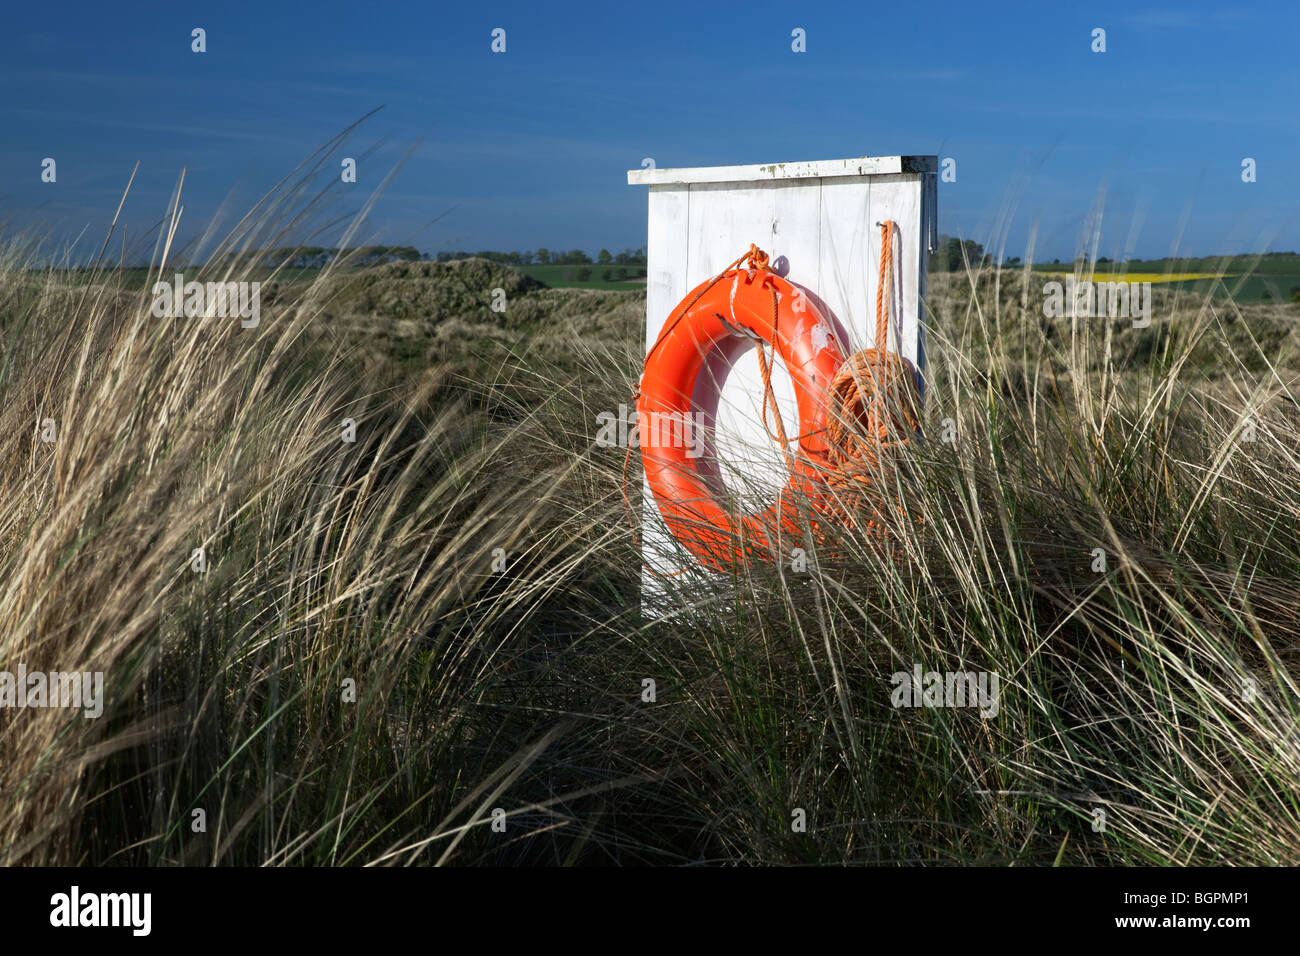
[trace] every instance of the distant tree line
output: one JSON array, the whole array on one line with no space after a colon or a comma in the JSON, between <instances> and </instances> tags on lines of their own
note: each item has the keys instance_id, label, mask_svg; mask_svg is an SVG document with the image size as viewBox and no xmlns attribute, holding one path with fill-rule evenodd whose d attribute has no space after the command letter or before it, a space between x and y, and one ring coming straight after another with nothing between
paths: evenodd
<instances>
[{"instance_id":1,"label":"distant tree line","mask_svg":"<svg viewBox=\"0 0 1300 956\"><path fill-rule=\"evenodd\" d=\"M963 271L967 263L973 268L991 264L995 258L993 254L985 251L981 244L969 239L963 240L945 235L940 235L937 250L928 255L927 266L929 272L944 272ZM1220 257L1186 258L1174 260L1195 271L1199 271L1198 263L1205 263L1204 268L1222 263ZM1086 256L1077 256L1072 263L1055 258L1049 262L1042 260L1038 265L1071 266L1088 266L1090 261ZM1276 251L1261 254L1264 258L1283 257L1296 257L1297 253L1289 251ZM1115 260L1101 255L1091 264L1096 266L1117 264ZM1022 262L1020 256L1001 260L1001 266L1021 266ZM1167 259L1147 260L1137 260L1154 265L1172 261ZM1229 256L1227 261L1234 262L1239 258L1253 260L1254 256ZM1119 260L1118 264L1134 261L1127 259Z\"/></svg>"},{"instance_id":2,"label":"distant tree line","mask_svg":"<svg viewBox=\"0 0 1300 956\"><path fill-rule=\"evenodd\" d=\"M634 250L628 249L614 255L602 248L594 259L587 253L581 250L557 251L542 247L536 250L504 252L492 251L464 252L439 252L436 257L437 261L444 262L475 257L510 265L593 265L646 266L646 252L644 248Z\"/></svg>"},{"instance_id":3,"label":"distant tree line","mask_svg":"<svg viewBox=\"0 0 1300 956\"><path fill-rule=\"evenodd\" d=\"M936 250L928 255L927 269L931 272L954 272L963 270L968 262L973 269L984 263L986 258L990 258L981 244L969 239L964 240L941 234Z\"/></svg>"},{"instance_id":4,"label":"distant tree line","mask_svg":"<svg viewBox=\"0 0 1300 956\"><path fill-rule=\"evenodd\" d=\"M283 263L290 268L312 269L325 267L343 255L350 264L365 266L379 265L399 261L418 261L429 258L413 246L396 246L374 245L348 248L330 248L311 246L274 248L261 253L257 264L268 267L276 267Z\"/></svg>"},{"instance_id":5,"label":"distant tree line","mask_svg":"<svg viewBox=\"0 0 1300 956\"><path fill-rule=\"evenodd\" d=\"M256 261L258 265L272 268L284 264L291 268L311 269L326 267L342 256L350 265L371 266L400 261L434 261L443 262L473 258L481 258L508 265L563 265L586 266L598 264L604 266L646 266L646 249L626 249L614 255L602 248L594 259L583 250L553 251L543 247L537 250L517 251L438 252L435 256L408 245L402 246L373 245L347 248L331 248L312 246L275 248L262 252ZM244 254L232 254L229 258L242 258Z\"/></svg>"}]
</instances>

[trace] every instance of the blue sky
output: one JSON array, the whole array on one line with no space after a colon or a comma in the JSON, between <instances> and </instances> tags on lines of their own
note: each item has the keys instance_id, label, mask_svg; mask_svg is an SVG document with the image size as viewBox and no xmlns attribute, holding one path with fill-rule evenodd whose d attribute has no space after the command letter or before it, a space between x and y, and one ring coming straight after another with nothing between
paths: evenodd
<instances>
[{"instance_id":1,"label":"blue sky","mask_svg":"<svg viewBox=\"0 0 1300 956\"><path fill-rule=\"evenodd\" d=\"M343 154L359 157L358 184L337 189L337 211L355 209L404 156L408 157L371 214L365 239L439 249L633 248L645 243L645 189L626 185L626 172L651 156L659 167L773 162L863 155L934 154L957 159L957 182L940 185L940 230L988 242L1008 213L1007 255L1021 255L1036 229L1035 258L1072 258L1101 190L1105 191L1101 255L1163 256L1300 249L1300 15L1294 2L1236 7L1203 1L1156 7L1115 4L660 3L631 5L317 2L118 4L7 4L0 17L0 220L64 240L85 228L97 248L136 160L142 166L123 217L132 238L159 220L182 167L187 168L183 235L211 217L227 198L244 209L317 146L379 105ZM207 53L190 52L190 30L206 29ZM57 159L57 183L40 182L41 160ZM491 30L506 29L506 53L491 53ZM1257 182L1240 181L1244 157L1257 160ZM807 53L791 52L791 30L806 30ZM1106 53L1089 49L1095 27L1106 29Z\"/></svg>"}]
</instances>

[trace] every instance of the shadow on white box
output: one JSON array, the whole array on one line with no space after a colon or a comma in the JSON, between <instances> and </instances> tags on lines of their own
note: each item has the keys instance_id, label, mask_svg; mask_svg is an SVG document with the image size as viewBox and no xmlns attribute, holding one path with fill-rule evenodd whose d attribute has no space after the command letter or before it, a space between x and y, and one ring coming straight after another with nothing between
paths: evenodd
<instances>
[{"instance_id":1,"label":"shadow on white box","mask_svg":"<svg viewBox=\"0 0 1300 956\"><path fill-rule=\"evenodd\" d=\"M835 326L848 353L874 346L881 233L878 223L895 222L890 350L900 353L922 373L925 367L923 311L927 254L937 243L937 156L892 156L745 166L630 170L628 184L649 186L645 344L647 352L686 294L756 244L771 256L774 270L805 291L809 300ZM742 492L739 471L749 492L765 486L773 491L786 483L785 467L778 448L768 437L761 420L762 379L752 347L741 347L725 356L714 356L709 366L720 386L718 411L709 441L716 447L722 477L731 492ZM703 570L673 541L647 484L642 485L642 615L659 618L681 610L694 585L716 594L723 575ZM771 379L788 435L795 434L798 420L790 378L778 367ZM744 461L743 469L727 467L726 462ZM754 501L756 511L767 507L767 501Z\"/></svg>"}]
</instances>

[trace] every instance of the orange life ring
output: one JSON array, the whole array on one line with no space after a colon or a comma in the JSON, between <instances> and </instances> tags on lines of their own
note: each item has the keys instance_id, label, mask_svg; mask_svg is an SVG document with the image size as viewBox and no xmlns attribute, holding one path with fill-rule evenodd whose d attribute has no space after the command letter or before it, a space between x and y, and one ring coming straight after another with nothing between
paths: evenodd
<instances>
[{"instance_id":1,"label":"orange life ring","mask_svg":"<svg viewBox=\"0 0 1300 956\"><path fill-rule=\"evenodd\" d=\"M759 268L733 268L693 289L673 313L647 357L637 399L638 435L645 477L669 530L702 564L722 571L731 566L738 553L776 555L775 538L798 533L798 497L816 495L829 465L824 433L830 384L847 357L833 327L800 290L765 268L766 256L759 252ZM794 383L799 419L798 432L788 440L789 481L767 510L734 519L718 504L719 487L716 477L703 475L680 430L694 425L700 412L714 412L697 404L696 382L710 355L735 344L737 336L772 344Z\"/></svg>"}]
</instances>

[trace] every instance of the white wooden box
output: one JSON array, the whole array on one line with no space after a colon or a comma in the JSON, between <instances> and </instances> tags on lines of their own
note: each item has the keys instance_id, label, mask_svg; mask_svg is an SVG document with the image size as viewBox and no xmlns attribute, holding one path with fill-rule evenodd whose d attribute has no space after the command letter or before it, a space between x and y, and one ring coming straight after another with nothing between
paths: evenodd
<instances>
[{"instance_id":1,"label":"white wooden box","mask_svg":"<svg viewBox=\"0 0 1300 956\"><path fill-rule=\"evenodd\" d=\"M925 370L923 311L927 253L937 243L937 156L894 156L760 165L627 171L629 185L648 185L648 275L645 344L647 351L689 290L716 274L755 243L770 255L775 271L806 290L808 297L837 328L849 352L874 346L881 221L894 220L894 300L889 347ZM787 474L778 448L767 436L761 423L762 380L751 348L716 372L723 383L713 438L729 490L754 497L753 511L768 505L756 497L783 484ZM642 515L643 609L651 614L664 592L663 575L681 576L690 561L673 545L648 487L644 486ZM790 380L781 369L772 377L787 434L796 434L798 419Z\"/></svg>"}]
</instances>

